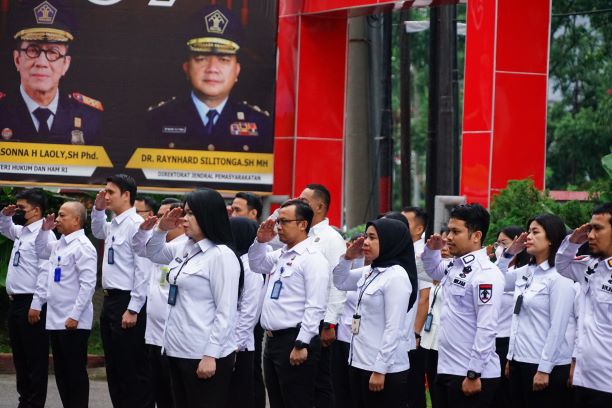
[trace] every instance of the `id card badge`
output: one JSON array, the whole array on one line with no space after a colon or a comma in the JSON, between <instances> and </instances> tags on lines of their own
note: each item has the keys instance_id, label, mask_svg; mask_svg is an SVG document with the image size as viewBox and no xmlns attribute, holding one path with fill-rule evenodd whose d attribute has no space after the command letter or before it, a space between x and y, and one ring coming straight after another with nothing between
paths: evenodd
<instances>
[{"instance_id":1,"label":"id card badge","mask_svg":"<svg viewBox=\"0 0 612 408\"><path fill-rule=\"evenodd\" d=\"M522 294L518 296L515 305L513 314L514 313L515 315L519 315L522 306L523 300L523 296Z\"/></svg>"},{"instance_id":2,"label":"id card badge","mask_svg":"<svg viewBox=\"0 0 612 408\"><path fill-rule=\"evenodd\" d=\"M176 301L178 293L178 286L175 284L170 284L169 291L168 300L168 304L172 306L176 305Z\"/></svg>"},{"instance_id":3,"label":"id card badge","mask_svg":"<svg viewBox=\"0 0 612 408\"><path fill-rule=\"evenodd\" d=\"M55 268L54 273L54 282L60 282L61 278L61 266L60 268L59 266Z\"/></svg>"},{"instance_id":4,"label":"id card badge","mask_svg":"<svg viewBox=\"0 0 612 408\"><path fill-rule=\"evenodd\" d=\"M431 330L433 319L433 315L432 313L428 313L426 316L426 318L424 326L424 330L425 332L429 332Z\"/></svg>"},{"instance_id":5,"label":"id card badge","mask_svg":"<svg viewBox=\"0 0 612 408\"><path fill-rule=\"evenodd\" d=\"M275 281L271 292L270 298L275 300L279 298L282 287L282 283L280 279L279 279Z\"/></svg>"},{"instance_id":6,"label":"id card badge","mask_svg":"<svg viewBox=\"0 0 612 408\"><path fill-rule=\"evenodd\" d=\"M110 265L114 264L114 250L111 246L108 250L108 254L107 259L108 264Z\"/></svg>"},{"instance_id":7,"label":"id card badge","mask_svg":"<svg viewBox=\"0 0 612 408\"><path fill-rule=\"evenodd\" d=\"M360 326L360 322L361 316L358 314L354 314L352 320L351 326L351 330L352 334L358 334L359 332Z\"/></svg>"},{"instance_id":8,"label":"id card badge","mask_svg":"<svg viewBox=\"0 0 612 408\"><path fill-rule=\"evenodd\" d=\"M19 266L20 258L20 252L19 250L15 252L12 265L15 266Z\"/></svg>"}]
</instances>

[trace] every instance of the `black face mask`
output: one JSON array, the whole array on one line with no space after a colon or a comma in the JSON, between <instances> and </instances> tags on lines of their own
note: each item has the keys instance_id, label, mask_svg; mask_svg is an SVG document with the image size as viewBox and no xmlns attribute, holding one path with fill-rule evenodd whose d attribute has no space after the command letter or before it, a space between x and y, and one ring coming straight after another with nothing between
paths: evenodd
<instances>
[{"instance_id":1,"label":"black face mask","mask_svg":"<svg viewBox=\"0 0 612 408\"><path fill-rule=\"evenodd\" d=\"M12 219L14 224L23 226L26 224L27 220L25 216L25 211L23 210L17 210L13 216Z\"/></svg>"}]
</instances>

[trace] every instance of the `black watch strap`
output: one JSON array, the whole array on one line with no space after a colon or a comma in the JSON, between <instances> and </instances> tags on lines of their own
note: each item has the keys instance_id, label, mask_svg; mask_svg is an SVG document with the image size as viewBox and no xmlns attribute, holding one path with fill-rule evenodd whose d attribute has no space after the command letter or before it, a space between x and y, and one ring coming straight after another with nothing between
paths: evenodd
<instances>
[{"instance_id":1,"label":"black watch strap","mask_svg":"<svg viewBox=\"0 0 612 408\"><path fill-rule=\"evenodd\" d=\"M478 373L474 371L470 370L467 373L467 378L471 380L480 378L481 377L481 373Z\"/></svg>"}]
</instances>

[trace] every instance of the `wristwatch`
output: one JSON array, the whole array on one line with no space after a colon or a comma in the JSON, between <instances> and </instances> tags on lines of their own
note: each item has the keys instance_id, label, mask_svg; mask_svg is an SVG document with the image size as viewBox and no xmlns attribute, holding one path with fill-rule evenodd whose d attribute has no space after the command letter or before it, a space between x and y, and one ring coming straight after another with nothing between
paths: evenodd
<instances>
[{"instance_id":1,"label":"wristwatch","mask_svg":"<svg viewBox=\"0 0 612 408\"><path fill-rule=\"evenodd\" d=\"M301 341L302 340L296 340L294 344L295 349L297 350L306 349L308 350L309 348L309 344Z\"/></svg>"},{"instance_id":2,"label":"wristwatch","mask_svg":"<svg viewBox=\"0 0 612 408\"><path fill-rule=\"evenodd\" d=\"M474 371L470 370L467 373L467 378L471 380L473 380L477 379L481 377L481 373L478 373Z\"/></svg>"},{"instance_id":3,"label":"wristwatch","mask_svg":"<svg viewBox=\"0 0 612 408\"><path fill-rule=\"evenodd\" d=\"M327 322L324 322L323 324L323 328L326 329L333 329L337 326L335 324Z\"/></svg>"}]
</instances>

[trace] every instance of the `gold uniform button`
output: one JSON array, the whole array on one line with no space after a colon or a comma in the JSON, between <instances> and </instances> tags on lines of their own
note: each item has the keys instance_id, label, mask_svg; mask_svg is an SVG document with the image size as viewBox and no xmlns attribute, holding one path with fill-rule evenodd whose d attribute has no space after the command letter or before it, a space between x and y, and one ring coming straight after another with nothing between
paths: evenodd
<instances>
[{"instance_id":1,"label":"gold uniform button","mask_svg":"<svg viewBox=\"0 0 612 408\"><path fill-rule=\"evenodd\" d=\"M213 144L209 144L208 146L208 150L210 151L214 151L215 150L215 146Z\"/></svg>"},{"instance_id":2,"label":"gold uniform button","mask_svg":"<svg viewBox=\"0 0 612 408\"><path fill-rule=\"evenodd\" d=\"M243 150L245 151L249 151L249 146L247 145L243 145Z\"/></svg>"}]
</instances>

